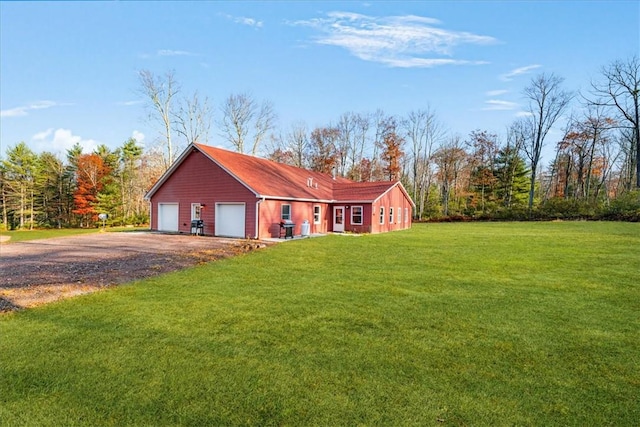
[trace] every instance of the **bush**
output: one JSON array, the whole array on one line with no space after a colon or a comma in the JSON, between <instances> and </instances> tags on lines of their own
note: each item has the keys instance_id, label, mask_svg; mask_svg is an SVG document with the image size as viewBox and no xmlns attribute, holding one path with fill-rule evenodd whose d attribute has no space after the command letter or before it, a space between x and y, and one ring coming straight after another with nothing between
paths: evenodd
<instances>
[{"instance_id":1,"label":"bush","mask_svg":"<svg viewBox=\"0 0 640 427\"><path fill-rule=\"evenodd\" d=\"M597 206L581 200L560 198L551 198L544 202L534 210L533 215L536 219L548 220L551 219L566 219L570 220L583 219L593 219L597 217L598 210Z\"/></svg>"},{"instance_id":2,"label":"bush","mask_svg":"<svg viewBox=\"0 0 640 427\"><path fill-rule=\"evenodd\" d=\"M612 201L608 207L603 210L601 218L606 220L627 221L637 222L640 221L640 190L637 190L628 192L621 195Z\"/></svg>"}]
</instances>

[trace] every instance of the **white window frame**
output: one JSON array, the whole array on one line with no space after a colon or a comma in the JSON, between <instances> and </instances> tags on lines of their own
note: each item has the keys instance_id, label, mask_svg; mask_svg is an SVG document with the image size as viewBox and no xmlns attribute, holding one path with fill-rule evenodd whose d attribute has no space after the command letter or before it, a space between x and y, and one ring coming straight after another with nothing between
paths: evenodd
<instances>
[{"instance_id":1,"label":"white window frame","mask_svg":"<svg viewBox=\"0 0 640 427\"><path fill-rule=\"evenodd\" d=\"M390 206L392 207L389 207L389 224L394 224L394 207Z\"/></svg>"},{"instance_id":2,"label":"white window frame","mask_svg":"<svg viewBox=\"0 0 640 427\"><path fill-rule=\"evenodd\" d=\"M382 226L385 222L384 223L385 217L385 211L384 206L382 206L380 207L379 222Z\"/></svg>"},{"instance_id":3,"label":"white window frame","mask_svg":"<svg viewBox=\"0 0 640 427\"><path fill-rule=\"evenodd\" d=\"M198 220L202 219L202 207L201 203L191 203L191 220Z\"/></svg>"},{"instance_id":4,"label":"white window frame","mask_svg":"<svg viewBox=\"0 0 640 427\"><path fill-rule=\"evenodd\" d=\"M282 204L281 207L281 220L291 220L291 205L289 204ZM288 213L285 214L285 207L288 207Z\"/></svg>"},{"instance_id":5,"label":"white window frame","mask_svg":"<svg viewBox=\"0 0 640 427\"><path fill-rule=\"evenodd\" d=\"M397 212L397 220L398 224L402 224L402 208L400 207L398 207Z\"/></svg>"},{"instance_id":6,"label":"white window frame","mask_svg":"<svg viewBox=\"0 0 640 427\"><path fill-rule=\"evenodd\" d=\"M314 224L320 224L321 222L321 206L319 205L314 205L313 208L313 212Z\"/></svg>"},{"instance_id":7,"label":"white window frame","mask_svg":"<svg viewBox=\"0 0 640 427\"><path fill-rule=\"evenodd\" d=\"M362 225L363 223L363 206L352 206L351 209L351 224L354 225ZM361 210L360 211L359 215L360 219L359 222L355 222L354 217L354 211L357 209Z\"/></svg>"},{"instance_id":8,"label":"white window frame","mask_svg":"<svg viewBox=\"0 0 640 427\"><path fill-rule=\"evenodd\" d=\"M409 208L405 208L404 211L404 222L407 223L409 222Z\"/></svg>"}]
</instances>

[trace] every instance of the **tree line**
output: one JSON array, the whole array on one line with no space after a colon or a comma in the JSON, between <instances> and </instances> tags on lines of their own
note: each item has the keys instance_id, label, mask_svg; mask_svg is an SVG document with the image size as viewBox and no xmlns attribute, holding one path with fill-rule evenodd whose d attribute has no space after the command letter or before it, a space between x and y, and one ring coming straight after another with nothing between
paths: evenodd
<instances>
[{"instance_id":1,"label":"tree line","mask_svg":"<svg viewBox=\"0 0 640 427\"><path fill-rule=\"evenodd\" d=\"M527 113L512 122L502 135L478 129L465 136L450 134L431 106L407 112L404 116L390 115L380 109L368 113L345 112L332 123L310 129L304 121L293 122L287 129L276 128L277 115L272 102L256 100L251 94L231 94L215 110L207 98L196 93L180 98L180 87L172 71L159 76L143 69L139 74L139 92L146 100L150 120L157 124L158 136L155 145L145 149L133 138L114 150L102 145L88 155L76 144L62 159L51 153L34 154L23 141L9 148L0 164L1 221L4 228L95 226L98 213L108 213L110 225L145 224L149 216L144 194L171 164L186 145L193 142L210 143L212 127L236 151L359 181L401 180L416 204L415 219L456 219L610 218L640 220L640 60L635 56L627 60L617 60L603 67L599 76L584 93L565 90L563 79L555 74L539 74L521 92L527 103ZM561 139L549 142L550 130L563 122ZM544 169L541 162L545 147L554 156Z\"/></svg>"},{"instance_id":2,"label":"tree line","mask_svg":"<svg viewBox=\"0 0 640 427\"><path fill-rule=\"evenodd\" d=\"M157 155L144 153L142 147L132 138L124 142L121 147L111 151L106 145L100 145L91 154L84 154L81 146L77 144L67 151L65 160L49 152L35 153L23 141L7 149L6 158L0 162L0 200L2 215L2 227L8 229L18 229L78 227L90 227L96 224L99 213L108 213L110 225L148 224L148 204L144 199L144 194L164 170Z\"/></svg>"}]
</instances>

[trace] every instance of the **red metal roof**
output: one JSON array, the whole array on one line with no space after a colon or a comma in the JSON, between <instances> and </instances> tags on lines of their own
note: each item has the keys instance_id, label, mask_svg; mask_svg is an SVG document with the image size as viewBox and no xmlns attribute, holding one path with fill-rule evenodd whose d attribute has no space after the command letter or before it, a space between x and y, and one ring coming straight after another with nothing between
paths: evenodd
<instances>
[{"instance_id":1,"label":"red metal roof","mask_svg":"<svg viewBox=\"0 0 640 427\"><path fill-rule=\"evenodd\" d=\"M330 202L372 202L398 184L406 195L406 191L398 181L372 182L356 182L340 177L334 178L330 175L275 162L261 158L201 144L192 144L196 149L200 151L252 191L259 197ZM169 177L187 155L189 147L177 161L146 195L148 199Z\"/></svg>"},{"instance_id":2,"label":"red metal roof","mask_svg":"<svg viewBox=\"0 0 640 427\"><path fill-rule=\"evenodd\" d=\"M335 183L333 193L335 201L342 202L365 201L372 202L394 187L399 182L385 181L380 182L361 182L339 183Z\"/></svg>"}]
</instances>

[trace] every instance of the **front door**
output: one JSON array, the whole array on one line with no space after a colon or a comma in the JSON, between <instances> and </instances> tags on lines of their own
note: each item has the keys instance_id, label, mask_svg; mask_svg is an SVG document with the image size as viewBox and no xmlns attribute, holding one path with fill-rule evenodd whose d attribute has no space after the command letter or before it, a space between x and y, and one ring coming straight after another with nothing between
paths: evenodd
<instances>
[{"instance_id":1,"label":"front door","mask_svg":"<svg viewBox=\"0 0 640 427\"><path fill-rule=\"evenodd\" d=\"M344 232L344 206L335 206L333 209L333 232Z\"/></svg>"}]
</instances>

